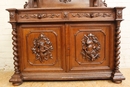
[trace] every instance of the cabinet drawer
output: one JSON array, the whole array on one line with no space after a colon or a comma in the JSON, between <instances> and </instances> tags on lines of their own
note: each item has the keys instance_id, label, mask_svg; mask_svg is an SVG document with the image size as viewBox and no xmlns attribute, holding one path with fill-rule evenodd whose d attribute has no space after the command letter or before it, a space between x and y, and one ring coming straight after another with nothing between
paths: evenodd
<instances>
[{"instance_id":1,"label":"cabinet drawer","mask_svg":"<svg viewBox=\"0 0 130 87\"><path fill-rule=\"evenodd\" d=\"M23 11L25 10L19 10L18 13L17 18L19 23L20 22L60 22L73 21L77 22L75 21L113 21L115 17L115 15L113 11L113 10L108 9L106 10L101 10L100 12L95 10L73 10L75 9L71 10L66 10L68 9L63 10L59 10L55 9L55 11L53 10L54 11L48 10L47 11L43 9L38 10L37 8L37 11L33 10L29 10Z\"/></svg>"}]
</instances>

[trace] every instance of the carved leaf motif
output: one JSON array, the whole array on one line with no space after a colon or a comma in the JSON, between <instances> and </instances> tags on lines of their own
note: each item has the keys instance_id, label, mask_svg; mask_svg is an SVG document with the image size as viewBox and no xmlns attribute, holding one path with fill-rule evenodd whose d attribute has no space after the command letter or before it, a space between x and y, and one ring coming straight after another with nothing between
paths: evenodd
<instances>
[{"instance_id":1,"label":"carved leaf motif","mask_svg":"<svg viewBox=\"0 0 130 87\"><path fill-rule=\"evenodd\" d=\"M91 18L102 17L112 17L112 14L110 13L72 13L72 17L76 17L80 18L81 17Z\"/></svg>"},{"instance_id":2,"label":"carved leaf motif","mask_svg":"<svg viewBox=\"0 0 130 87\"><path fill-rule=\"evenodd\" d=\"M52 13L48 14L45 13L41 14L24 14L19 16L24 19L35 18L41 19L44 18L57 18L61 15L59 14L54 14Z\"/></svg>"},{"instance_id":3,"label":"carved leaf motif","mask_svg":"<svg viewBox=\"0 0 130 87\"><path fill-rule=\"evenodd\" d=\"M39 34L41 35L36 39L34 39L33 43L34 45L32 49L32 51L35 55L37 60L39 60L41 62L47 61L48 59L52 59L53 57L51 51L52 53L53 48L52 44L48 38L42 33L43 34Z\"/></svg>"},{"instance_id":4,"label":"carved leaf motif","mask_svg":"<svg viewBox=\"0 0 130 87\"><path fill-rule=\"evenodd\" d=\"M100 56L99 52L100 52L101 47L97 37L94 35L90 33L91 34L85 35L84 36L81 42L82 42L82 48L81 53L84 59L89 59L87 60L93 61L99 58Z\"/></svg>"}]
</instances>

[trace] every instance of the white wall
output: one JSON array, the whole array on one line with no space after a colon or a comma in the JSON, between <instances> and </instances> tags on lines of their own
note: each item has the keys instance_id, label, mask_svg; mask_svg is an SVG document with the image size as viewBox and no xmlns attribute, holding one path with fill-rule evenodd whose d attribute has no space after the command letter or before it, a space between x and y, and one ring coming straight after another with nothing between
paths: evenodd
<instances>
[{"instance_id":1,"label":"white wall","mask_svg":"<svg viewBox=\"0 0 130 87\"><path fill-rule=\"evenodd\" d=\"M121 24L121 29L120 27L121 31L121 51L120 49L121 52L121 56L120 54L121 58L120 63L121 61L120 67L123 68L128 68L129 67L130 69L130 0L106 0L108 4L109 7L118 6L122 6L126 7L123 11L123 18L124 20Z\"/></svg>"},{"instance_id":2,"label":"white wall","mask_svg":"<svg viewBox=\"0 0 130 87\"><path fill-rule=\"evenodd\" d=\"M5 70L13 70L13 57L12 52L13 54L12 45L12 38L11 31L12 33L11 25L8 23L7 23L9 20L9 15L7 11L4 9L11 8L23 8L23 6L26 0L5 0L0 3L0 69ZM130 27L130 0L106 0L106 1L108 5L108 7L123 6L125 6L126 7L123 12L123 16L124 20L121 24L121 38L122 36L121 40L122 44L121 42L121 58L120 63L121 61L120 67L123 68L127 68L129 67L130 69L130 57L129 59L130 55L130 29L129 31Z\"/></svg>"}]
</instances>

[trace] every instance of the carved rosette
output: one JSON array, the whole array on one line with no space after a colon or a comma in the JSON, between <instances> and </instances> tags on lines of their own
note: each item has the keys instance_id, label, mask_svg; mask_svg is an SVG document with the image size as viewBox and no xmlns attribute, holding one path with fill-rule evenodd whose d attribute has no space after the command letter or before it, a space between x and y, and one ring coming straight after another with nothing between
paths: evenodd
<instances>
[{"instance_id":1,"label":"carved rosette","mask_svg":"<svg viewBox=\"0 0 130 87\"><path fill-rule=\"evenodd\" d=\"M65 2L63 3L71 2L71 0L60 0L60 2Z\"/></svg>"},{"instance_id":2,"label":"carved rosette","mask_svg":"<svg viewBox=\"0 0 130 87\"><path fill-rule=\"evenodd\" d=\"M37 61L38 59L41 63L48 60L48 59L52 59L53 57L51 51L52 53L53 48L52 44L48 38L42 33L43 34L39 34L41 35L36 39L35 38L33 42L34 46L32 48L32 52L35 54Z\"/></svg>"},{"instance_id":3,"label":"carved rosette","mask_svg":"<svg viewBox=\"0 0 130 87\"><path fill-rule=\"evenodd\" d=\"M118 19L122 19L122 10L117 10L116 14Z\"/></svg>"},{"instance_id":4,"label":"carved rosette","mask_svg":"<svg viewBox=\"0 0 130 87\"><path fill-rule=\"evenodd\" d=\"M84 59L89 59L87 60L93 61L99 58L100 56L100 52L99 54L101 47L97 37L91 33L87 35L84 35L84 36L81 42L82 42L82 48L81 53Z\"/></svg>"},{"instance_id":5,"label":"carved rosette","mask_svg":"<svg viewBox=\"0 0 130 87\"><path fill-rule=\"evenodd\" d=\"M15 19L15 12L10 12L10 19Z\"/></svg>"}]
</instances>

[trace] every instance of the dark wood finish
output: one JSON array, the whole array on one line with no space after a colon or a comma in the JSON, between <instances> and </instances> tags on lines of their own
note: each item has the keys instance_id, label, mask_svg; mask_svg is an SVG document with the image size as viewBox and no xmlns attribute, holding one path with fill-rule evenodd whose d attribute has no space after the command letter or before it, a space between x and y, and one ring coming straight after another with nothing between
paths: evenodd
<instances>
[{"instance_id":1,"label":"dark wood finish","mask_svg":"<svg viewBox=\"0 0 130 87\"><path fill-rule=\"evenodd\" d=\"M106 3L101 0L81 0L65 0L51 0L29 0L23 7L27 9L7 9L10 14L10 21L9 21L12 25L13 30L12 32L13 38L14 62L14 66L15 72L10 81L15 85L19 85L25 80L68 80L103 79L110 79L116 83L121 83L125 79L119 70L120 50L120 23L123 19L122 18L122 11L125 7L119 7L111 8L107 7Z\"/></svg>"}]
</instances>

